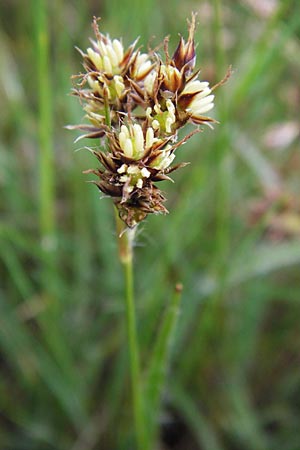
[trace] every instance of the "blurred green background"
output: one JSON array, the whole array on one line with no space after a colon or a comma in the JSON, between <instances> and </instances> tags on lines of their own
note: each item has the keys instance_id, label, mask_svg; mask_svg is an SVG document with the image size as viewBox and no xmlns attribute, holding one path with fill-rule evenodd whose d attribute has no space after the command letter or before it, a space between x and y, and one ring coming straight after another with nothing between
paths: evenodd
<instances>
[{"instance_id":1,"label":"blurred green background","mask_svg":"<svg viewBox=\"0 0 300 450\"><path fill-rule=\"evenodd\" d=\"M87 49L92 15L101 16L100 30L129 44L140 34L140 44L155 46L170 34L170 50L174 50L180 33L187 37L186 18L198 11L197 44L197 65L202 69L201 78L214 83L223 77L230 63L235 71L228 83L217 91L214 116L221 123L192 138L177 154L178 161L191 161L190 165L174 174L175 184L164 182L161 186L168 198L169 216L152 216L140 227L135 258L136 298L143 364L146 368L152 343L176 282L185 285L162 408L157 414L161 429L160 450L300 450L300 198L299 108L300 102L300 2L290 0L159 1L155 0L73 0L33 1L1 0L0 39L0 212L0 450L132 450L131 420L122 277L117 253L112 206L109 199L100 200L98 191L81 171L95 166L96 160L86 151L73 152L83 145L95 145L95 141L73 142L77 133L64 130L64 125L81 123L83 112L76 99L70 96L70 76L81 71L81 59L74 46Z\"/></svg>"}]
</instances>

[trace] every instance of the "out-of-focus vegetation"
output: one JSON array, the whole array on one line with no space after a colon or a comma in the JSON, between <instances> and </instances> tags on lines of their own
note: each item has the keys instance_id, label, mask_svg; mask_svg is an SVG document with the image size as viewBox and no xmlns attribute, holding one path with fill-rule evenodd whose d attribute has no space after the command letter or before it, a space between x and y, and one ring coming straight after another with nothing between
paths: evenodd
<instances>
[{"instance_id":1,"label":"out-of-focus vegetation","mask_svg":"<svg viewBox=\"0 0 300 450\"><path fill-rule=\"evenodd\" d=\"M178 152L178 160L192 163L174 175L175 184L165 183L170 215L149 217L139 232L135 269L138 318L143 363L147 363L157 329L177 281L184 284L181 312L173 346L173 357L161 410L156 413L161 425L161 450L299 450L300 392L300 203L299 199L300 7L298 0L132 1L12 1L1 2L0 61L0 165L1 207L0 232L0 346L1 364L0 387L0 450L132 450L131 416L121 268L118 262L111 202L100 197L81 170L96 166L88 151L73 151L94 141L73 145L74 134L62 129L65 124L82 122L82 110L76 99L69 96L71 74L80 72L80 58L73 46L87 48L92 15L102 16L101 30L129 44L140 34L140 44L155 46L169 33L171 48L175 48L179 33L186 35L186 20L192 11L198 11L197 52L203 80L218 81L231 63L235 71L228 84L217 91L214 115L221 123L194 138Z\"/></svg>"}]
</instances>

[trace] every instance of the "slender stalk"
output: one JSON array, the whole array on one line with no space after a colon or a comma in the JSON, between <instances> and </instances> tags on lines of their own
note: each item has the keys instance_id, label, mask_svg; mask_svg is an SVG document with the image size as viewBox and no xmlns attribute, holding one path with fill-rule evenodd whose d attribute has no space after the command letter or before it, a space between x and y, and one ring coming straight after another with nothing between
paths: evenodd
<instances>
[{"instance_id":1,"label":"slender stalk","mask_svg":"<svg viewBox=\"0 0 300 450\"><path fill-rule=\"evenodd\" d=\"M116 211L116 221L118 234L119 252L120 260L124 270L125 293L126 309L126 323L128 340L130 372L131 382L132 402L135 428L136 440L138 450L149 450L149 443L147 438L145 422L145 415L141 376L139 352L134 297L133 262L133 246L135 230L127 228L121 220Z\"/></svg>"},{"instance_id":2,"label":"slender stalk","mask_svg":"<svg viewBox=\"0 0 300 450\"><path fill-rule=\"evenodd\" d=\"M61 304L57 296L58 278L57 268L55 263L56 251L55 189L54 166L53 131L53 91L51 83L50 48L49 14L51 9L49 3L45 0L32 0L32 18L34 29L36 74L38 109L37 113L38 127L38 153L39 175L38 185L39 203L39 226L41 242L41 247L43 251L43 262L40 277L43 294L43 301L45 301L45 309L42 314L38 314L38 321L48 345L62 367L67 367L67 354L71 355L65 347L65 341L62 337L59 325L61 316Z\"/></svg>"},{"instance_id":3,"label":"slender stalk","mask_svg":"<svg viewBox=\"0 0 300 450\"><path fill-rule=\"evenodd\" d=\"M145 442L144 416L140 370L139 352L138 350L136 326L136 320L133 293L133 280L132 259L128 260L123 263L126 286L126 317L128 338L130 367L131 375L131 383L133 407L133 411L134 415L136 436L138 447L141 450L145 448L144 440Z\"/></svg>"},{"instance_id":4,"label":"slender stalk","mask_svg":"<svg viewBox=\"0 0 300 450\"><path fill-rule=\"evenodd\" d=\"M53 165L52 126L52 113L51 90L49 71L49 47L48 24L47 14L48 14L47 2L44 0L38 0L34 5L35 32L36 44L37 75L38 77L38 105L39 125L38 129L40 153L39 167L40 175L40 186L39 190L40 194L40 226L42 241L46 249L52 250L55 224L54 211L54 184Z\"/></svg>"}]
</instances>

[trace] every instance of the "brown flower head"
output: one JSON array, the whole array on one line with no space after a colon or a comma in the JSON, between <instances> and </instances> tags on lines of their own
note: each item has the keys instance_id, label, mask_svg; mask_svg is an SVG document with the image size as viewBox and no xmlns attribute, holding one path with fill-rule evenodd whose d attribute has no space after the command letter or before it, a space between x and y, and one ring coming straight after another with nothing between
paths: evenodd
<instances>
[{"instance_id":1,"label":"brown flower head","mask_svg":"<svg viewBox=\"0 0 300 450\"><path fill-rule=\"evenodd\" d=\"M189 36L187 42L181 37L177 48L172 58L169 57L168 46L168 39L165 40L165 61L162 61L157 55L157 64L144 79L144 89L132 81L132 85L136 92L135 101L145 108L148 119L150 120L154 129L159 129L161 134L170 135L176 133L177 130L182 127L189 121L197 125L214 123L214 119L205 115L209 111L214 107L214 96L212 92L218 85L211 88L208 82L199 80L199 75L200 71L193 72L196 60L194 41L195 23L195 15L192 15L192 20L189 26ZM221 82L226 82L227 77Z\"/></svg>"},{"instance_id":2,"label":"brown flower head","mask_svg":"<svg viewBox=\"0 0 300 450\"><path fill-rule=\"evenodd\" d=\"M141 86L144 79L152 70L154 66L151 60L151 56L136 49L137 40L124 51L122 41L117 39L111 40L109 36L105 36L99 31L97 18L93 19L93 29L97 40L91 40L92 46L87 49L86 53L78 49L83 59L83 63L86 73L73 77L79 81L73 90L73 94L81 98L85 104L86 116L92 124L89 128L85 125L76 127L93 134L86 137L99 137L103 135L101 129L103 124L107 123L107 113L109 112L109 120L112 125L118 124L119 118L121 114L125 114L135 107L130 96L131 86L131 80Z\"/></svg>"},{"instance_id":3,"label":"brown flower head","mask_svg":"<svg viewBox=\"0 0 300 450\"><path fill-rule=\"evenodd\" d=\"M168 174L180 167L187 165L183 163L171 166L175 156L174 150L184 143L189 136L176 143L171 143L171 139L161 139L155 136L155 132L152 127L142 128L140 124L131 122L126 125L122 124L119 131L107 129L106 133L109 144L109 151L92 151L103 167L103 169L89 170L85 173L93 173L99 177L99 181L94 182L103 193L112 197L122 219L129 227L133 227L150 213L168 212L163 205L165 198L154 183L165 180L170 180Z\"/></svg>"},{"instance_id":4,"label":"brown flower head","mask_svg":"<svg viewBox=\"0 0 300 450\"><path fill-rule=\"evenodd\" d=\"M195 23L195 14L192 15L192 20L189 27L189 35L188 40L186 43L181 35L178 46L173 55L172 60L176 68L180 71L183 69L184 73L187 74L191 73L194 69L196 61L195 47L194 43Z\"/></svg>"},{"instance_id":5,"label":"brown flower head","mask_svg":"<svg viewBox=\"0 0 300 450\"><path fill-rule=\"evenodd\" d=\"M86 53L80 51L86 73L79 76L80 81L72 92L81 98L85 105L84 109L91 124L67 127L87 132L81 137L106 138L106 150L91 150L101 164L101 168L85 171L97 175L99 181L93 181L102 192L112 198L121 218L129 227L133 227L151 213L166 213L165 198L155 182L170 180L169 174L186 163L172 165L176 150L200 129L198 128L178 142L177 131L189 121L197 125L215 121L204 114L213 108L214 96L208 82L198 80L199 71L193 72L195 64L195 50L194 43L195 18L193 14L189 29L189 36L186 43L182 37L171 59L168 53L168 43L165 39L165 62L155 52L143 53L135 49L136 41L125 52L121 41L112 39L100 33L96 18L93 23L96 39Z\"/></svg>"}]
</instances>

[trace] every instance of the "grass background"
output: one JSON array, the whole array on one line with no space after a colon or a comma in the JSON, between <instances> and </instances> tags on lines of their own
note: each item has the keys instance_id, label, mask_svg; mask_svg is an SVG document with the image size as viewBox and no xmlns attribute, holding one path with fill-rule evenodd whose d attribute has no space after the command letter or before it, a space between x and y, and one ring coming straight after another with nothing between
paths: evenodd
<instances>
[{"instance_id":1,"label":"grass background","mask_svg":"<svg viewBox=\"0 0 300 450\"><path fill-rule=\"evenodd\" d=\"M197 65L202 68L202 78L217 82L231 63L235 71L229 83L216 92L215 116L220 122L213 131L207 129L177 152L177 160L193 162L173 176L176 184L166 183L162 186L167 195L170 214L165 217L150 216L140 229L135 259L136 294L143 365L147 366L152 344L176 282L184 283L181 311L173 344L173 354L161 410L156 413L162 429L159 450L299 450L300 388L300 273L299 137L300 7L298 0L230 1L121 1L37 0L29 2L2 1L0 7L0 92L1 96L0 123L0 275L0 450L132 450L130 403L121 269L118 262L111 202L100 197L81 170L96 166L91 155L72 143L75 135L63 129L64 124L80 124L83 113L75 98L68 96L71 75L81 71L80 58L73 46L87 48L92 15L102 16L101 29L114 37L122 37L126 46L139 35L141 44L158 43L169 34L171 50L175 48L179 32L186 36L186 20L192 11L198 11L197 43ZM80 145L94 145L89 140Z\"/></svg>"}]
</instances>

